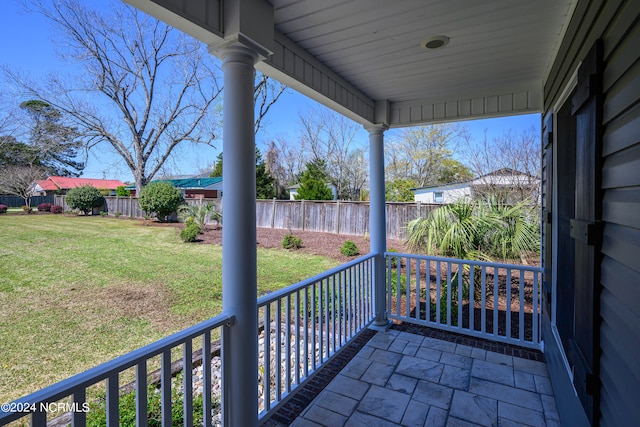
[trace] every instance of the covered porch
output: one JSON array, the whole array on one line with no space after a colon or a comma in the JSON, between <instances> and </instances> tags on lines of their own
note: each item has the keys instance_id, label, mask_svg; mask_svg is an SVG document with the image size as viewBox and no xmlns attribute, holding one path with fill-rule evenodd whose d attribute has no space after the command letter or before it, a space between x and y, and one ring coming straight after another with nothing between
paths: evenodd
<instances>
[{"instance_id":1,"label":"covered porch","mask_svg":"<svg viewBox=\"0 0 640 427\"><path fill-rule=\"evenodd\" d=\"M222 60L225 80L224 145L223 314L15 402L27 411L0 413L0 426L28 415L33 426L47 425L47 413L40 404L64 400L76 409L87 401L87 387L102 383L106 396L106 425L119 425L120 375L129 369L135 372L136 425L147 426L148 361L158 358L157 388L162 400L162 425L172 425L172 409L182 412L185 426L193 425L195 393L186 393L176 409L172 398L174 354L182 353L180 388L190 391L195 383L202 384L203 425L252 426L266 421L292 401L295 391L322 374L322 368L370 329L377 331L326 389L292 422L306 426L338 417L346 424L426 424L436 416L444 425L517 424L527 418L533 424L637 424L637 378L638 335L637 286L639 163L638 52L640 5L634 1L559 0L424 1L204 0L126 0L202 41ZM543 113L543 270L539 269L387 253L384 178L384 134L388 128L533 112ZM256 300L255 163L253 83L257 69L364 125L370 137L370 253L358 260ZM402 332L391 326L393 319L544 352L547 364ZM68 413L73 426L85 426L87 413L74 409ZM191 369L198 351L203 373ZM426 379L408 375L422 369Z\"/></svg>"},{"instance_id":2,"label":"covered porch","mask_svg":"<svg viewBox=\"0 0 640 427\"><path fill-rule=\"evenodd\" d=\"M541 352L504 345L496 346L484 341L418 326L393 325L387 332L364 331L363 336L345 348L346 356L328 364L321 379L315 379L292 396L291 400L267 419L263 425L275 427L287 425L300 426L352 426L365 425L388 426L507 425L555 426L560 424L552 387ZM322 391L316 395L313 390L321 387Z\"/></svg>"}]
</instances>

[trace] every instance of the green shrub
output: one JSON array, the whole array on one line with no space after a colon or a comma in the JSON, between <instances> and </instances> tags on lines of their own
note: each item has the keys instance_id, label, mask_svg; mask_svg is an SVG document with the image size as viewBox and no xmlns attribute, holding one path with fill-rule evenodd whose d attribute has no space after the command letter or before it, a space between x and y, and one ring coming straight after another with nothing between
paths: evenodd
<instances>
[{"instance_id":1,"label":"green shrub","mask_svg":"<svg viewBox=\"0 0 640 427\"><path fill-rule=\"evenodd\" d=\"M117 218L122 215L122 213L117 211L117 212L114 213L114 216Z\"/></svg>"},{"instance_id":2,"label":"green shrub","mask_svg":"<svg viewBox=\"0 0 640 427\"><path fill-rule=\"evenodd\" d=\"M180 238L181 238L183 242L192 242L196 241L197 237L200 233L201 229L198 225L194 223L189 223L185 228L181 230L180 234Z\"/></svg>"},{"instance_id":3,"label":"green shrub","mask_svg":"<svg viewBox=\"0 0 640 427\"><path fill-rule=\"evenodd\" d=\"M176 211L179 206L185 202L180 191L172 183L163 181L157 181L150 183L141 190L139 198L140 207L146 212L155 213L157 218L161 221L165 221L167 216Z\"/></svg>"},{"instance_id":4,"label":"green shrub","mask_svg":"<svg viewBox=\"0 0 640 427\"><path fill-rule=\"evenodd\" d=\"M121 197L129 197L130 195L130 191L128 190L123 186L118 186L116 189L116 196Z\"/></svg>"},{"instance_id":5,"label":"green shrub","mask_svg":"<svg viewBox=\"0 0 640 427\"><path fill-rule=\"evenodd\" d=\"M391 275L391 293L394 298L397 297L398 291L398 283L397 285L398 279L397 275L394 271ZM405 274L401 274L400 277L400 284L399 291L402 296L406 293L406 287L407 279Z\"/></svg>"},{"instance_id":6,"label":"green shrub","mask_svg":"<svg viewBox=\"0 0 640 427\"><path fill-rule=\"evenodd\" d=\"M396 267L397 269L398 260L399 258L398 257L391 254L388 255L388 256L391 260L391 268L395 269ZM395 252L399 252L397 250L392 248L388 248L387 251L387 253Z\"/></svg>"},{"instance_id":7,"label":"green shrub","mask_svg":"<svg viewBox=\"0 0 640 427\"><path fill-rule=\"evenodd\" d=\"M120 426L136 426L136 393L132 392L120 396L119 404ZM161 427L161 394L154 385L148 385L147 396L148 414L147 418L149 427ZM99 398L90 403L86 425L89 427L102 427L106 426L106 398L104 392ZM183 394L180 388L175 386L171 388L172 416L171 426L182 426L184 423L183 412ZM193 396L193 417L194 425L202 425L203 405L202 395ZM173 381L178 382L182 382L182 374L179 374ZM215 409L219 409L219 402L215 401L211 405Z\"/></svg>"},{"instance_id":8,"label":"green shrub","mask_svg":"<svg viewBox=\"0 0 640 427\"><path fill-rule=\"evenodd\" d=\"M104 217L108 216L108 212L103 211L99 213L101 214L100 215Z\"/></svg>"},{"instance_id":9,"label":"green shrub","mask_svg":"<svg viewBox=\"0 0 640 427\"><path fill-rule=\"evenodd\" d=\"M70 189L67 193L65 200L67 205L72 209L77 209L81 211L86 215L92 214L93 208L101 207L104 203L104 198L99 189L89 185L86 185Z\"/></svg>"},{"instance_id":10,"label":"green shrub","mask_svg":"<svg viewBox=\"0 0 640 427\"><path fill-rule=\"evenodd\" d=\"M360 254L359 250L355 243L352 241L346 240L340 249L341 254L345 255L346 256L355 256Z\"/></svg>"},{"instance_id":11,"label":"green shrub","mask_svg":"<svg viewBox=\"0 0 640 427\"><path fill-rule=\"evenodd\" d=\"M283 237L282 244L283 248L288 249L298 249L302 247L302 239L295 237L292 233L288 234Z\"/></svg>"}]
</instances>

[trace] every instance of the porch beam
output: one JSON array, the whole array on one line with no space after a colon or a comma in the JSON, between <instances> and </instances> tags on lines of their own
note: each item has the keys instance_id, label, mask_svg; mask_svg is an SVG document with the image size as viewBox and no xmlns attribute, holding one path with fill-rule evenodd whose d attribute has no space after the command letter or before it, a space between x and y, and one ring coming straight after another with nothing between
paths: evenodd
<instances>
[{"instance_id":1,"label":"porch beam","mask_svg":"<svg viewBox=\"0 0 640 427\"><path fill-rule=\"evenodd\" d=\"M414 125L461 121L466 120L509 116L523 114L539 113L542 109L542 92L539 84L534 82L524 87L512 87L490 88L483 92L461 93L452 98L422 99L390 103L389 120L390 127L396 128Z\"/></svg>"},{"instance_id":2,"label":"porch beam","mask_svg":"<svg viewBox=\"0 0 640 427\"><path fill-rule=\"evenodd\" d=\"M257 358L257 306L256 201L254 113L254 100L253 95L255 70L254 66L258 59L258 52L241 45L235 44L213 52L223 60L225 94L223 110L223 187L224 195L223 214L224 218L222 260L223 302L223 312L235 314L235 323L230 329L228 342L224 342L223 415L225 426L232 419L234 425L253 426L257 424L257 391L258 387L257 374L258 365Z\"/></svg>"},{"instance_id":3,"label":"porch beam","mask_svg":"<svg viewBox=\"0 0 640 427\"><path fill-rule=\"evenodd\" d=\"M370 252L375 254L373 279L374 287L374 311L375 315L374 328L381 329L388 327L389 323L386 307L385 270L386 234L385 196L384 163L384 131L388 129L386 125L372 125L364 127L369 132L370 148Z\"/></svg>"}]
</instances>

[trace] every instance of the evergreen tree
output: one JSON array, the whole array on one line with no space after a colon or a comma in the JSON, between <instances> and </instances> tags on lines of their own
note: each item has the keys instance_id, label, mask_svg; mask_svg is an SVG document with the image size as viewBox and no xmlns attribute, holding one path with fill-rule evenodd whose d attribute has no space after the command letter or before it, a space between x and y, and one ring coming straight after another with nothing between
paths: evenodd
<instances>
[{"instance_id":1,"label":"evergreen tree","mask_svg":"<svg viewBox=\"0 0 640 427\"><path fill-rule=\"evenodd\" d=\"M275 179L266 171L266 165L258 148L257 147L255 152L256 160L256 199L269 199L276 196ZM210 177L222 177L223 169L223 156L222 151L217 157L214 169L210 175Z\"/></svg>"},{"instance_id":2,"label":"evergreen tree","mask_svg":"<svg viewBox=\"0 0 640 427\"><path fill-rule=\"evenodd\" d=\"M216 158L216 160L213 171L210 175L210 177L222 177L223 154L221 151Z\"/></svg>"},{"instance_id":3,"label":"evergreen tree","mask_svg":"<svg viewBox=\"0 0 640 427\"><path fill-rule=\"evenodd\" d=\"M39 154L35 148L27 144L20 142L13 136L0 136L0 166L42 166Z\"/></svg>"},{"instance_id":4,"label":"evergreen tree","mask_svg":"<svg viewBox=\"0 0 640 427\"><path fill-rule=\"evenodd\" d=\"M306 169L303 173L300 180L300 185L296 199L299 200L333 200L333 194L331 190L326 184L327 174L325 161L321 159L317 159L306 164Z\"/></svg>"},{"instance_id":5,"label":"evergreen tree","mask_svg":"<svg viewBox=\"0 0 640 427\"><path fill-rule=\"evenodd\" d=\"M276 196L275 179L267 172L265 163L260 152L256 147L256 195L257 199L270 199Z\"/></svg>"},{"instance_id":6,"label":"evergreen tree","mask_svg":"<svg viewBox=\"0 0 640 427\"><path fill-rule=\"evenodd\" d=\"M37 154L37 163L45 167L51 175L78 176L84 168L84 162L78 160L83 144L76 129L64 124L62 113L47 102L39 100L28 100L20 104L20 108L26 112L30 122L29 128L30 149Z\"/></svg>"}]
</instances>

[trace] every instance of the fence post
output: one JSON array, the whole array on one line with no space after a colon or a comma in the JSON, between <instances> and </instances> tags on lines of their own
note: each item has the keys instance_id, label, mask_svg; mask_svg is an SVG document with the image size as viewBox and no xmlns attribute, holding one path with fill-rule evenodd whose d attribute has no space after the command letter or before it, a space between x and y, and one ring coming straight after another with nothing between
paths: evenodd
<instances>
[{"instance_id":1,"label":"fence post","mask_svg":"<svg viewBox=\"0 0 640 427\"><path fill-rule=\"evenodd\" d=\"M420 218L421 216L421 202L419 201L415 204L417 204L417 214L416 219Z\"/></svg>"},{"instance_id":2,"label":"fence post","mask_svg":"<svg viewBox=\"0 0 640 427\"><path fill-rule=\"evenodd\" d=\"M133 215L132 201L133 199L131 195L129 197L129 214L130 218L131 218L135 217Z\"/></svg>"},{"instance_id":3,"label":"fence post","mask_svg":"<svg viewBox=\"0 0 640 427\"><path fill-rule=\"evenodd\" d=\"M336 202L336 216L335 223L336 221L335 230L336 234L340 234L340 202L338 199Z\"/></svg>"},{"instance_id":4,"label":"fence post","mask_svg":"<svg viewBox=\"0 0 640 427\"><path fill-rule=\"evenodd\" d=\"M302 213L301 212L302 227L301 227L303 232L305 229L305 200L303 199L301 203L301 207Z\"/></svg>"},{"instance_id":5,"label":"fence post","mask_svg":"<svg viewBox=\"0 0 640 427\"><path fill-rule=\"evenodd\" d=\"M274 228L275 222L276 204L276 197L273 197L272 206L272 213L271 224L271 228Z\"/></svg>"}]
</instances>

